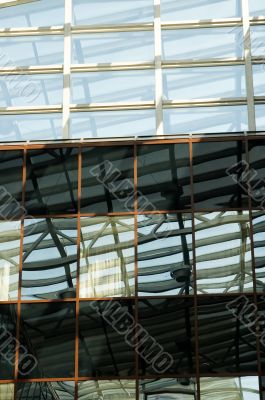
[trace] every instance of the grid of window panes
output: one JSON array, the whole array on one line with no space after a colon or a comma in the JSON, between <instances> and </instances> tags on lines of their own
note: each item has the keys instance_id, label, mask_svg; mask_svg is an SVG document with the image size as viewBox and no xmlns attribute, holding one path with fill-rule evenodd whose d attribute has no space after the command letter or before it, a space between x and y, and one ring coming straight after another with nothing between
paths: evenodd
<instances>
[{"instance_id":1,"label":"grid of window panes","mask_svg":"<svg viewBox=\"0 0 265 400\"><path fill-rule=\"evenodd\" d=\"M119 142L36 145L15 145L1 148L0 159L0 400L137 399L145 400L166 399L264 400L265 352L264 348L265 236L264 188L265 170L264 152L265 141L261 136L223 138Z\"/></svg>"},{"instance_id":2,"label":"grid of window panes","mask_svg":"<svg viewBox=\"0 0 265 400\"><path fill-rule=\"evenodd\" d=\"M1 84L0 103L1 124L0 129L1 141L95 137L144 136L158 134L171 134L265 130L265 80L265 9L264 0L61 0L17 1L15 5L4 7L5 0L0 2L0 47L0 80Z\"/></svg>"}]
</instances>

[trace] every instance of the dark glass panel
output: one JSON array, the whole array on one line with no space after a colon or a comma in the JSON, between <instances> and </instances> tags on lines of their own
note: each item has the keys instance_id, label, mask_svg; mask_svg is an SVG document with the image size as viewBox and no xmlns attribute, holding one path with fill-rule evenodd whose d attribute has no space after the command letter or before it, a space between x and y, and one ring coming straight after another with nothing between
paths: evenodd
<instances>
[{"instance_id":1,"label":"dark glass panel","mask_svg":"<svg viewBox=\"0 0 265 400\"><path fill-rule=\"evenodd\" d=\"M194 400L197 398L196 389L196 379L189 377L182 377L180 378L173 378L149 380L144 380L140 381L139 387L140 395L140 400L155 400L159 399L172 400L181 400L179 399L188 400Z\"/></svg>"},{"instance_id":2,"label":"dark glass panel","mask_svg":"<svg viewBox=\"0 0 265 400\"><path fill-rule=\"evenodd\" d=\"M249 329L249 318L253 317L251 315L254 306L252 297L241 296L237 297L232 296L212 297L206 298L198 297L198 323L199 345L199 354L200 370L201 374L215 373L252 372L257 372L257 361L256 336L254 332Z\"/></svg>"},{"instance_id":3,"label":"dark glass panel","mask_svg":"<svg viewBox=\"0 0 265 400\"><path fill-rule=\"evenodd\" d=\"M257 292L265 292L265 243L264 239L265 231L265 215L264 211L253 211L252 215L253 231L254 252L255 262L256 287Z\"/></svg>"},{"instance_id":4,"label":"dark glass panel","mask_svg":"<svg viewBox=\"0 0 265 400\"><path fill-rule=\"evenodd\" d=\"M198 209L215 209L220 210L229 208L248 207L248 200L247 196L248 190L245 180L245 175L241 174L246 170L245 151L245 147L244 142L240 141L214 142L202 142L193 144L193 169L194 197L195 207Z\"/></svg>"},{"instance_id":5,"label":"dark glass panel","mask_svg":"<svg viewBox=\"0 0 265 400\"><path fill-rule=\"evenodd\" d=\"M115 212L132 211L134 207L134 184L133 175L134 171L133 164L133 146L114 146L112 147L96 147L84 149L82 155L82 185L81 208L82 212L100 213Z\"/></svg>"},{"instance_id":6,"label":"dark glass panel","mask_svg":"<svg viewBox=\"0 0 265 400\"><path fill-rule=\"evenodd\" d=\"M138 156L137 160L138 172L138 207L139 211L168 210L176 210L190 208L191 201L190 196L190 173L189 150L189 144L181 144L153 145L143 145L138 146Z\"/></svg>"},{"instance_id":7,"label":"dark glass panel","mask_svg":"<svg viewBox=\"0 0 265 400\"><path fill-rule=\"evenodd\" d=\"M77 219L73 218L57 219L43 219L25 220L23 248L22 296L23 300L28 299L32 300L50 298L63 298L76 297L76 289L77 233Z\"/></svg>"},{"instance_id":8,"label":"dark glass panel","mask_svg":"<svg viewBox=\"0 0 265 400\"><path fill-rule=\"evenodd\" d=\"M87 381L83 381L78 383L78 400L95 400L99 399L110 400L123 400L127 399L132 400L136 400L136 382L133 380L98 380L96 381L92 380Z\"/></svg>"},{"instance_id":9,"label":"dark glass panel","mask_svg":"<svg viewBox=\"0 0 265 400\"><path fill-rule=\"evenodd\" d=\"M184 374L188 372L193 372L195 367L194 362L195 357L194 342L194 314L193 301L187 298L181 298L175 299L163 299L139 300L139 323L146 331L139 333L138 345L137 345L139 357L140 375L159 375L176 373L180 374Z\"/></svg>"},{"instance_id":10,"label":"dark glass panel","mask_svg":"<svg viewBox=\"0 0 265 400\"><path fill-rule=\"evenodd\" d=\"M29 370L26 375L27 378L51 378L74 377L74 362L75 340L75 303L41 303L39 304L21 304L21 311L20 341L27 351L35 357L37 362L33 368L28 368ZM25 374L23 375L19 370L19 378L25 378Z\"/></svg>"},{"instance_id":11,"label":"dark glass panel","mask_svg":"<svg viewBox=\"0 0 265 400\"><path fill-rule=\"evenodd\" d=\"M192 221L191 214L179 213L177 214L150 214L138 216L138 291L140 296L157 295L193 294L192 257Z\"/></svg>"},{"instance_id":12,"label":"dark glass panel","mask_svg":"<svg viewBox=\"0 0 265 400\"><path fill-rule=\"evenodd\" d=\"M255 316L256 318L256 324L259 330L258 338L259 340L259 346L260 354L261 368L263 372L263 375L265 375L265 297L260 295L257 297L257 301L258 309L256 310L256 307L253 307L253 311L258 311L256 313L256 314L253 313L252 320L254 320L255 320ZM252 330L255 328L254 321L253 322L252 325Z\"/></svg>"},{"instance_id":13,"label":"dark glass panel","mask_svg":"<svg viewBox=\"0 0 265 400\"><path fill-rule=\"evenodd\" d=\"M208 400L212 399L217 400L225 399L242 400L260 400L259 385L259 380L257 376L244 376L240 377L206 377L200 379L200 400Z\"/></svg>"},{"instance_id":14,"label":"dark glass panel","mask_svg":"<svg viewBox=\"0 0 265 400\"><path fill-rule=\"evenodd\" d=\"M132 303L127 301L118 300L114 301L100 301L80 302L79 333L79 376L94 377L111 377L124 377L134 375L134 353L133 346L130 346L125 340L125 335L133 328L132 307Z\"/></svg>"},{"instance_id":15,"label":"dark glass panel","mask_svg":"<svg viewBox=\"0 0 265 400\"><path fill-rule=\"evenodd\" d=\"M119 217L103 217L81 218L81 248L80 271L80 298L100 298L118 296L129 297L134 295L135 278L134 251L134 216L121 216Z\"/></svg>"},{"instance_id":16,"label":"dark glass panel","mask_svg":"<svg viewBox=\"0 0 265 400\"><path fill-rule=\"evenodd\" d=\"M22 175L23 155L22 151L10 151L0 151L0 218L11 220L19 217L24 214L23 210L20 203L22 199Z\"/></svg>"},{"instance_id":17,"label":"dark glass panel","mask_svg":"<svg viewBox=\"0 0 265 400\"><path fill-rule=\"evenodd\" d=\"M77 174L78 158L77 160L78 149L74 148L48 149L38 150L29 150L27 153L27 171L26 194L26 208L29 215L35 215L75 213L77 212Z\"/></svg>"},{"instance_id":18,"label":"dark glass panel","mask_svg":"<svg viewBox=\"0 0 265 400\"><path fill-rule=\"evenodd\" d=\"M14 379L15 354L16 348L16 332L17 312L16 305L0 304L0 380Z\"/></svg>"},{"instance_id":19,"label":"dark glass panel","mask_svg":"<svg viewBox=\"0 0 265 400\"><path fill-rule=\"evenodd\" d=\"M249 140L248 145L249 143L249 161L250 167L249 176L252 205L260 208L265 207L265 156L264 158L265 150L265 140Z\"/></svg>"},{"instance_id":20,"label":"dark glass panel","mask_svg":"<svg viewBox=\"0 0 265 400\"><path fill-rule=\"evenodd\" d=\"M74 400L75 396L75 386L74 382L70 382L66 381L61 382L41 382L19 383L17 385L17 390L15 399L18 400Z\"/></svg>"},{"instance_id":21,"label":"dark glass panel","mask_svg":"<svg viewBox=\"0 0 265 400\"><path fill-rule=\"evenodd\" d=\"M20 232L21 225L20 221L0 221L0 301L17 300L18 296L18 284L19 272L20 250L20 242L21 230Z\"/></svg>"},{"instance_id":22,"label":"dark glass panel","mask_svg":"<svg viewBox=\"0 0 265 400\"><path fill-rule=\"evenodd\" d=\"M252 261L251 252L249 211L226 211L228 212L195 213L194 217L195 227L196 264L197 294L211 293L246 292L253 291Z\"/></svg>"}]
</instances>

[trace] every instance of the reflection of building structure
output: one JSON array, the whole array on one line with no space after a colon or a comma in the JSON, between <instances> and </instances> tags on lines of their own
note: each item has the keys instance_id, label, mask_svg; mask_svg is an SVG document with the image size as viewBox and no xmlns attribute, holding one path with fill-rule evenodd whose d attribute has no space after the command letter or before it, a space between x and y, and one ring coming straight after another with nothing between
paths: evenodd
<instances>
[{"instance_id":1,"label":"reflection of building structure","mask_svg":"<svg viewBox=\"0 0 265 400\"><path fill-rule=\"evenodd\" d=\"M7 344L0 332L0 400L264 400L265 392L264 322L265 246L264 182L265 176L264 148L265 106L264 66L265 16L264 0L31 0L2 0L0 4L0 89L0 325L13 341ZM21 357L25 352L36 359L36 365L22 364Z\"/></svg>"}]
</instances>

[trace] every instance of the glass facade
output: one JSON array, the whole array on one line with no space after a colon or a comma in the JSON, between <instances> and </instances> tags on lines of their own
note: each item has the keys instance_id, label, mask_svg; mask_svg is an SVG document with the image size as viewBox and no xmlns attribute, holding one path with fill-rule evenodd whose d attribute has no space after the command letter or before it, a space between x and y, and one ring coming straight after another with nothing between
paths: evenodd
<instances>
[{"instance_id":1,"label":"glass facade","mask_svg":"<svg viewBox=\"0 0 265 400\"><path fill-rule=\"evenodd\" d=\"M68 0L12 1L13 7L6 6L10 0L3 0L0 4L0 20L1 24L0 41L1 50L0 59L0 112L2 123L0 129L0 141L50 140L66 138L95 138L129 136L169 135L193 133L225 133L243 131L265 130L264 109L265 8L262 0L125 0Z\"/></svg>"},{"instance_id":2,"label":"glass facade","mask_svg":"<svg viewBox=\"0 0 265 400\"><path fill-rule=\"evenodd\" d=\"M121 142L114 145L98 143L31 145L14 145L0 151L4 172L2 180L13 181L13 197L2 197L0 242L0 389L1 399L156 399L223 399L224 393L231 399L261 400L265 366L264 347L264 223L265 217L262 199L264 176L263 137L250 135L230 138L199 138Z\"/></svg>"}]
</instances>

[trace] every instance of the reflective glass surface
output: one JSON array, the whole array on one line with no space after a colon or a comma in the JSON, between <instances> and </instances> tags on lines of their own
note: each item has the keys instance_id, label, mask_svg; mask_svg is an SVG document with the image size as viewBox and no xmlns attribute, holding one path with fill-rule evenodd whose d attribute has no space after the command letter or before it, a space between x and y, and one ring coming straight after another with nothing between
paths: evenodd
<instances>
[{"instance_id":1,"label":"reflective glass surface","mask_svg":"<svg viewBox=\"0 0 265 400\"><path fill-rule=\"evenodd\" d=\"M0 304L0 347L1 351L0 358L0 380L9 380L14 379L14 370L16 358L15 359L16 343L16 332L17 312L17 308L15 305L7 304ZM10 388L11 387L2 387L3 391L8 393Z\"/></svg>"}]
</instances>

